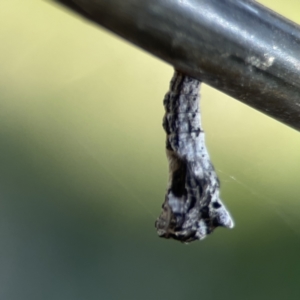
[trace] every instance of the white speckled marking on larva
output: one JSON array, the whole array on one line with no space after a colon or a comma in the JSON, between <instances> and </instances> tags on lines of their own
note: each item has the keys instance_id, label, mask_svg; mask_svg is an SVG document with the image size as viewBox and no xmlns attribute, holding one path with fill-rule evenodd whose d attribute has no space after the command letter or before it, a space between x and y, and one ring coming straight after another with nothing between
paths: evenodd
<instances>
[{"instance_id":1,"label":"white speckled marking on larva","mask_svg":"<svg viewBox=\"0 0 300 300\"><path fill-rule=\"evenodd\" d=\"M201 127L201 119L199 105L199 90L200 84L199 80L187 76L177 71L176 70L171 81L170 90L166 95L164 99L165 112L163 126L167 134L166 145L167 156L169 163L169 181L166 195L162 208L162 212L156 222L157 234L162 237L175 239L187 243L196 240L205 238L207 234L211 233L216 227L220 226L232 228L234 224L230 215L219 196L220 185L217 175L211 162L205 144L204 132Z\"/></svg>"}]
</instances>

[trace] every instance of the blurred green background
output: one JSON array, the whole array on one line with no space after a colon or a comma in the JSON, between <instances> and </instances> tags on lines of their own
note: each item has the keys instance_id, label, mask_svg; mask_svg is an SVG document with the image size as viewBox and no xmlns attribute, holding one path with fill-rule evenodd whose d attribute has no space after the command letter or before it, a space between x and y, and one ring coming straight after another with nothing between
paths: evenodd
<instances>
[{"instance_id":1,"label":"blurred green background","mask_svg":"<svg viewBox=\"0 0 300 300\"><path fill-rule=\"evenodd\" d=\"M187 299L300 299L300 154L300 137L299 133L206 86L202 90L203 124L210 153L222 183L222 197L235 219L236 227L232 230L218 229L205 240L187 245L157 237L154 223L161 209L167 182L167 162L164 149L165 137L162 127L163 106L162 101L173 72L172 67L119 38L86 22L62 8L46 1L30 0L1 0L0 5L0 300L44 300ZM262 3L300 24L300 2L296 0L266 1Z\"/></svg>"}]
</instances>

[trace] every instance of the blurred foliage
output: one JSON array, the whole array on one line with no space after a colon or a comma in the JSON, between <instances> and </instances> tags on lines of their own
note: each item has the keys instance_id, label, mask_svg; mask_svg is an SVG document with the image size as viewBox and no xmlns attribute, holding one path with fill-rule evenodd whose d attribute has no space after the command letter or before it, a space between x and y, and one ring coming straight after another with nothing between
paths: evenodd
<instances>
[{"instance_id":1,"label":"blurred foliage","mask_svg":"<svg viewBox=\"0 0 300 300\"><path fill-rule=\"evenodd\" d=\"M203 87L201 103L208 147L222 183L222 197L235 219L236 227L232 230L219 229L204 241L186 245L157 238L153 223L160 212L167 181L167 163L164 151L165 136L161 126L163 113L162 100L173 72L170 66L121 39L79 18L58 5L36 0L5 0L0 2L0 249L0 299L10 300L23 299L63 300L88 299L231 299L299 299L300 263L298 257L300 246L300 185L300 138L299 133L208 87ZM300 1L275 1L265 0L263 4L300 23Z\"/></svg>"}]
</instances>

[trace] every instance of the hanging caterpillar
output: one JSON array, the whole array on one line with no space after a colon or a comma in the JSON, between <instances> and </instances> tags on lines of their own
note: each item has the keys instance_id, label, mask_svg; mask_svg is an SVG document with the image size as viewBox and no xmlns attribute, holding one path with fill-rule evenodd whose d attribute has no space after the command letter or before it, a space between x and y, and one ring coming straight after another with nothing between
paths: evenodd
<instances>
[{"instance_id":1,"label":"hanging caterpillar","mask_svg":"<svg viewBox=\"0 0 300 300\"><path fill-rule=\"evenodd\" d=\"M155 224L159 237L172 238L187 243L196 240L200 240L204 238L219 226L231 228L235 225L229 213L219 197L220 184L217 175L211 162L205 144L204 133L201 126L201 119L199 105L199 95L200 81L176 71L175 72L170 84L170 89L164 99L165 115L163 121L163 126L167 135L166 140L166 151L169 164L169 181L166 194L161 213Z\"/></svg>"}]
</instances>

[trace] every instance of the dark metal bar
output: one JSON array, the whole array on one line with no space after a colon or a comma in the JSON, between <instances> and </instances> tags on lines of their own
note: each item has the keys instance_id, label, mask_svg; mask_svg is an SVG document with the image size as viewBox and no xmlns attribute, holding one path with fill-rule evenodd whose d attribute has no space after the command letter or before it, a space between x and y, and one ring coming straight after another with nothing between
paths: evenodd
<instances>
[{"instance_id":1,"label":"dark metal bar","mask_svg":"<svg viewBox=\"0 0 300 300\"><path fill-rule=\"evenodd\" d=\"M63 4L89 19L101 25L171 64L177 69L199 79L221 91L300 131L300 27L256 2L249 0L51 0Z\"/></svg>"}]
</instances>

